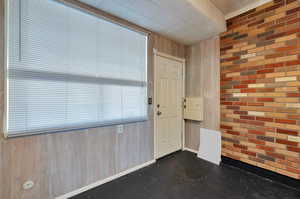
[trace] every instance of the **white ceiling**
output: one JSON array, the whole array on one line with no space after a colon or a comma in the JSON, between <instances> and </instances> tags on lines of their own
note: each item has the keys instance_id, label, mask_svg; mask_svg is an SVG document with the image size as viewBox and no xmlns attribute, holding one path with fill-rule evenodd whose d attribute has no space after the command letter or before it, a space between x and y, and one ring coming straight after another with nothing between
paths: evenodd
<instances>
[{"instance_id":1,"label":"white ceiling","mask_svg":"<svg viewBox=\"0 0 300 199\"><path fill-rule=\"evenodd\" d=\"M225 15L240 9L246 6L251 3L259 1L260 0L211 0Z\"/></svg>"},{"instance_id":2,"label":"white ceiling","mask_svg":"<svg viewBox=\"0 0 300 199\"><path fill-rule=\"evenodd\" d=\"M259 6L273 0L211 0L211 2L215 4L215 6L219 8L223 13L224 14L226 19L236 16L242 13Z\"/></svg>"},{"instance_id":3,"label":"white ceiling","mask_svg":"<svg viewBox=\"0 0 300 199\"><path fill-rule=\"evenodd\" d=\"M225 19L227 19L247 11L271 0L80 0L81 2L86 3L114 15L127 20L138 25L185 44L194 44L201 40L217 35L226 30L226 23Z\"/></svg>"},{"instance_id":4,"label":"white ceiling","mask_svg":"<svg viewBox=\"0 0 300 199\"><path fill-rule=\"evenodd\" d=\"M224 16L221 11L214 6L209 0L79 0L82 2L98 8L114 15L122 18L153 31L169 37L185 44L192 44L207 38L218 34L226 29L226 25Z\"/></svg>"}]
</instances>

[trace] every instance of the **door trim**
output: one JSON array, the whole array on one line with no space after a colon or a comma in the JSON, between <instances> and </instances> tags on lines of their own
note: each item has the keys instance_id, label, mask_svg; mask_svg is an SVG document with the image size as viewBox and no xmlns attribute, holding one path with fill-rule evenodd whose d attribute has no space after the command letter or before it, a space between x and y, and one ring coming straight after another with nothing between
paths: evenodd
<instances>
[{"instance_id":1,"label":"door trim","mask_svg":"<svg viewBox=\"0 0 300 199\"><path fill-rule=\"evenodd\" d=\"M154 91L153 105L154 133L154 159L157 159L156 139L157 135L156 129L157 121L156 109L157 99L156 93L157 91L157 79L156 75L157 57L162 57L180 62L181 64L182 62L182 93L181 97L182 101L182 106L181 110L182 120L181 139L181 150L183 150L185 145L185 124L183 116L183 102L185 95L185 75L186 65L186 61L184 58L180 58L167 54L160 52L156 49L153 49L154 64L154 68L153 72L154 76L153 81L154 79L154 86L153 93Z\"/></svg>"}]
</instances>

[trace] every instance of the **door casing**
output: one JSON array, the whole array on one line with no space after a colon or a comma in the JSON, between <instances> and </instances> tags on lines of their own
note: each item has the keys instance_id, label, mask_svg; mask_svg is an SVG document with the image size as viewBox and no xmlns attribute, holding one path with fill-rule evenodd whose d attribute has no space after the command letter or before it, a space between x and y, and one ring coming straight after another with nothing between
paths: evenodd
<instances>
[{"instance_id":1,"label":"door casing","mask_svg":"<svg viewBox=\"0 0 300 199\"><path fill-rule=\"evenodd\" d=\"M157 159L157 145L156 141L157 135L157 121L158 117L156 113L157 109L156 105L158 100L157 99L157 80L158 82L157 75L157 57L161 57L176 61L182 63L182 84L181 101L181 124L182 122L181 129L181 150L185 150L185 123L183 117L183 106L185 94L185 70L186 63L185 65L186 60L182 58L180 58L173 56L160 52L155 49L153 50L154 62L154 95L153 104L154 128L154 159Z\"/></svg>"}]
</instances>

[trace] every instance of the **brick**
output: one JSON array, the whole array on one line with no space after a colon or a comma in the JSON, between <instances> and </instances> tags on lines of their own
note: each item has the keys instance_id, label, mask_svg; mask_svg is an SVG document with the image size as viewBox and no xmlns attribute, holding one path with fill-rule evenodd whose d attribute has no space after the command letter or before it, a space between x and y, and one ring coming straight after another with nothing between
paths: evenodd
<instances>
[{"instance_id":1,"label":"brick","mask_svg":"<svg viewBox=\"0 0 300 199\"><path fill-rule=\"evenodd\" d=\"M265 69L257 71L257 74L262 74L269 73L273 73L274 71L274 69Z\"/></svg>"},{"instance_id":2,"label":"brick","mask_svg":"<svg viewBox=\"0 0 300 199\"><path fill-rule=\"evenodd\" d=\"M300 108L300 103L288 103L287 102L286 107L291 108ZM297 100L299 100L298 98Z\"/></svg>"},{"instance_id":3,"label":"brick","mask_svg":"<svg viewBox=\"0 0 300 199\"><path fill-rule=\"evenodd\" d=\"M250 84L249 83L248 88L261 88L265 87L265 84Z\"/></svg>"},{"instance_id":4,"label":"brick","mask_svg":"<svg viewBox=\"0 0 300 199\"><path fill-rule=\"evenodd\" d=\"M286 47L281 47L276 49L276 51L281 52L285 52L291 50L297 49L297 46L284 46Z\"/></svg>"},{"instance_id":5,"label":"brick","mask_svg":"<svg viewBox=\"0 0 300 199\"><path fill-rule=\"evenodd\" d=\"M256 117L256 120L263 121L272 122L275 120L272 118L258 117Z\"/></svg>"},{"instance_id":6,"label":"brick","mask_svg":"<svg viewBox=\"0 0 300 199\"><path fill-rule=\"evenodd\" d=\"M220 128L223 129L230 129L231 131L232 127L231 126L221 125L220 124Z\"/></svg>"},{"instance_id":7,"label":"brick","mask_svg":"<svg viewBox=\"0 0 300 199\"><path fill-rule=\"evenodd\" d=\"M266 142L255 139L248 139L250 143L251 142L257 144L264 145L265 143Z\"/></svg>"},{"instance_id":8,"label":"brick","mask_svg":"<svg viewBox=\"0 0 300 199\"><path fill-rule=\"evenodd\" d=\"M266 50L273 49L285 46L285 43L283 42L279 42L281 43L276 43L265 47Z\"/></svg>"},{"instance_id":9,"label":"brick","mask_svg":"<svg viewBox=\"0 0 300 199\"><path fill-rule=\"evenodd\" d=\"M286 170L281 169L277 169L276 172L286 176L288 176L292 178L299 179L298 176L298 174L293 173Z\"/></svg>"},{"instance_id":10,"label":"brick","mask_svg":"<svg viewBox=\"0 0 300 199\"><path fill-rule=\"evenodd\" d=\"M265 47L261 47L257 48L248 50L249 53L255 53L265 50Z\"/></svg>"},{"instance_id":11,"label":"brick","mask_svg":"<svg viewBox=\"0 0 300 199\"><path fill-rule=\"evenodd\" d=\"M241 55L240 59L241 57L241 59L245 59L253 57L257 56L256 55L256 53L251 53L249 54Z\"/></svg>"},{"instance_id":12,"label":"brick","mask_svg":"<svg viewBox=\"0 0 300 199\"><path fill-rule=\"evenodd\" d=\"M248 86L244 84L245 85L236 85L232 87L238 89L244 88L248 88Z\"/></svg>"},{"instance_id":13,"label":"brick","mask_svg":"<svg viewBox=\"0 0 300 199\"><path fill-rule=\"evenodd\" d=\"M300 86L300 81L296 81L298 82L287 82L287 86Z\"/></svg>"},{"instance_id":14,"label":"brick","mask_svg":"<svg viewBox=\"0 0 300 199\"><path fill-rule=\"evenodd\" d=\"M248 155L253 156L254 156L255 158L256 154L257 153L249 151L245 150L242 150L241 152Z\"/></svg>"},{"instance_id":15,"label":"brick","mask_svg":"<svg viewBox=\"0 0 300 199\"><path fill-rule=\"evenodd\" d=\"M286 41L290 40L295 39L297 38L297 34L294 34L292 35L281 37L275 40L276 44L278 42Z\"/></svg>"},{"instance_id":16,"label":"brick","mask_svg":"<svg viewBox=\"0 0 300 199\"><path fill-rule=\"evenodd\" d=\"M256 80L245 80L241 81L241 84L251 84L256 83Z\"/></svg>"},{"instance_id":17,"label":"brick","mask_svg":"<svg viewBox=\"0 0 300 199\"><path fill-rule=\"evenodd\" d=\"M246 111L234 111L234 114L247 115L249 113Z\"/></svg>"},{"instance_id":18,"label":"brick","mask_svg":"<svg viewBox=\"0 0 300 199\"><path fill-rule=\"evenodd\" d=\"M273 157L261 154L257 154L257 158L258 157L265 160L272 161L274 162L275 161L275 157L274 159Z\"/></svg>"},{"instance_id":19,"label":"brick","mask_svg":"<svg viewBox=\"0 0 300 199\"><path fill-rule=\"evenodd\" d=\"M277 107L284 107L287 105L283 103L271 102L266 102L265 101L264 106Z\"/></svg>"},{"instance_id":20,"label":"brick","mask_svg":"<svg viewBox=\"0 0 300 199\"><path fill-rule=\"evenodd\" d=\"M251 120L255 120L255 117L253 116L245 116L241 115L240 118L241 119Z\"/></svg>"},{"instance_id":21,"label":"brick","mask_svg":"<svg viewBox=\"0 0 300 199\"><path fill-rule=\"evenodd\" d=\"M285 75L285 73L283 72L277 72L279 73L274 73L266 74L266 78L270 78L279 77L284 77Z\"/></svg>"},{"instance_id":22,"label":"brick","mask_svg":"<svg viewBox=\"0 0 300 199\"><path fill-rule=\"evenodd\" d=\"M254 44L250 45L248 45L241 48L241 51L246 50L248 50L256 47L256 45Z\"/></svg>"},{"instance_id":23,"label":"brick","mask_svg":"<svg viewBox=\"0 0 300 199\"><path fill-rule=\"evenodd\" d=\"M257 102L274 102L274 98L257 98Z\"/></svg>"},{"instance_id":24,"label":"brick","mask_svg":"<svg viewBox=\"0 0 300 199\"><path fill-rule=\"evenodd\" d=\"M276 112L278 113L265 113L266 118L267 117L282 118L286 118L288 114L286 113L280 113Z\"/></svg>"},{"instance_id":25,"label":"brick","mask_svg":"<svg viewBox=\"0 0 300 199\"><path fill-rule=\"evenodd\" d=\"M259 112L273 112L274 110L274 108L270 107L240 107L240 110L245 110ZM258 116L262 116L260 115L255 115ZM248 113L249 115L249 112Z\"/></svg>"},{"instance_id":26,"label":"brick","mask_svg":"<svg viewBox=\"0 0 300 199\"><path fill-rule=\"evenodd\" d=\"M238 106L227 106L227 109L238 110L241 108Z\"/></svg>"},{"instance_id":27,"label":"brick","mask_svg":"<svg viewBox=\"0 0 300 199\"><path fill-rule=\"evenodd\" d=\"M290 130L282 129L277 129L277 133L285 134L290 135L294 135L295 136L299 134L297 133L299 132Z\"/></svg>"},{"instance_id":28,"label":"brick","mask_svg":"<svg viewBox=\"0 0 300 199\"><path fill-rule=\"evenodd\" d=\"M226 130L226 133L234 135L240 135L240 133L235 131L228 130L227 132Z\"/></svg>"},{"instance_id":29,"label":"brick","mask_svg":"<svg viewBox=\"0 0 300 199\"><path fill-rule=\"evenodd\" d=\"M263 116L266 114L263 112L249 111L248 110L248 115L259 116Z\"/></svg>"},{"instance_id":30,"label":"brick","mask_svg":"<svg viewBox=\"0 0 300 199\"><path fill-rule=\"evenodd\" d=\"M300 153L300 148L298 147L289 147L288 145L287 150L292 151L299 153Z\"/></svg>"},{"instance_id":31,"label":"brick","mask_svg":"<svg viewBox=\"0 0 300 199\"><path fill-rule=\"evenodd\" d=\"M288 15L293 14L293 13L298 12L300 11L300 7L299 7L286 11L287 16Z\"/></svg>"},{"instance_id":32,"label":"brick","mask_svg":"<svg viewBox=\"0 0 300 199\"><path fill-rule=\"evenodd\" d=\"M295 173L300 174L300 169L290 168L292 167L287 167L287 170L293 173Z\"/></svg>"},{"instance_id":33,"label":"brick","mask_svg":"<svg viewBox=\"0 0 300 199\"><path fill-rule=\"evenodd\" d=\"M299 144L296 142L294 142L286 140L280 139L276 139L276 142L282 144L293 146L297 146Z\"/></svg>"},{"instance_id":34,"label":"brick","mask_svg":"<svg viewBox=\"0 0 300 199\"><path fill-rule=\"evenodd\" d=\"M300 71L290 71L286 73L288 77L289 76L299 76L300 75Z\"/></svg>"},{"instance_id":35,"label":"brick","mask_svg":"<svg viewBox=\"0 0 300 199\"><path fill-rule=\"evenodd\" d=\"M248 133L258 135L265 135L265 132L251 129L250 130L249 128Z\"/></svg>"},{"instance_id":36,"label":"brick","mask_svg":"<svg viewBox=\"0 0 300 199\"><path fill-rule=\"evenodd\" d=\"M300 7L299 1L293 0L274 0L250 11L233 18L227 21L228 31L221 35L221 124L229 127L232 129L223 129L223 148L222 153L229 157L300 180L299 168L300 160L299 153L300 143L288 141L288 136L300 136L300 39Z\"/></svg>"},{"instance_id":37,"label":"brick","mask_svg":"<svg viewBox=\"0 0 300 199\"><path fill-rule=\"evenodd\" d=\"M297 87L283 87L279 88L275 88L275 92L289 92L298 91Z\"/></svg>"},{"instance_id":38,"label":"brick","mask_svg":"<svg viewBox=\"0 0 300 199\"><path fill-rule=\"evenodd\" d=\"M296 124L296 121L294 120L280 119L275 119L275 122L278 123L292 124Z\"/></svg>"},{"instance_id":39,"label":"brick","mask_svg":"<svg viewBox=\"0 0 300 199\"><path fill-rule=\"evenodd\" d=\"M264 103L252 103L250 102L246 105L251 106L264 106Z\"/></svg>"},{"instance_id":40,"label":"brick","mask_svg":"<svg viewBox=\"0 0 300 199\"><path fill-rule=\"evenodd\" d=\"M286 62L286 66L291 66L300 64L300 60L296 60L294 61L290 61Z\"/></svg>"},{"instance_id":41,"label":"brick","mask_svg":"<svg viewBox=\"0 0 300 199\"><path fill-rule=\"evenodd\" d=\"M271 152L266 152L267 155L278 159L285 159L285 155L280 154Z\"/></svg>"},{"instance_id":42,"label":"brick","mask_svg":"<svg viewBox=\"0 0 300 199\"><path fill-rule=\"evenodd\" d=\"M259 135L260 136L255 137L259 140L261 140L269 142L274 142L275 138L273 137L271 137Z\"/></svg>"},{"instance_id":43,"label":"brick","mask_svg":"<svg viewBox=\"0 0 300 199\"><path fill-rule=\"evenodd\" d=\"M235 93L234 92L233 97L247 97L247 93Z\"/></svg>"},{"instance_id":44,"label":"brick","mask_svg":"<svg viewBox=\"0 0 300 199\"><path fill-rule=\"evenodd\" d=\"M233 102L233 105L246 106L248 104L245 102Z\"/></svg>"},{"instance_id":45,"label":"brick","mask_svg":"<svg viewBox=\"0 0 300 199\"><path fill-rule=\"evenodd\" d=\"M300 93L287 93L287 97L300 97Z\"/></svg>"},{"instance_id":46,"label":"brick","mask_svg":"<svg viewBox=\"0 0 300 199\"><path fill-rule=\"evenodd\" d=\"M276 78L275 81L278 82L291 81L296 81L297 79L297 77L283 77L279 78Z\"/></svg>"},{"instance_id":47,"label":"brick","mask_svg":"<svg viewBox=\"0 0 300 199\"><path fill-rule=\"evenodd\" d=\"M275 101L278 102L291 102L289 103L296 102L294 103L299 102L299 99L297 98L276 98Z\"/></svg>"},{"instance_id":48,"label":"brick","mask_svg":"<svg viewBox=\"0 0 300 199\"><path fill-rule=\"evenodd\" d=\"M293 119L300 120L300 115L288 115L288 117L287 115L288 119Z\"/></svg>"},{"instance_id":49,"label":"brick","mask_svg":"<svg viewBox=\"0 0 300 199\"><path fill-rule=\"evenodd\" d=\"M247 150L247 147L239 144L233 144L233 146L241 149Z\"/></svg>"},{"instance_id":50,"label":"brick","mask_svg":"<svg viewBox=\"0 0 300 199\"><path fill-rule=\"evenodd\" d=\"M262 93L269 92L274 92L275 90L275 88L257 88L257 92L264 92Z\"/></svg>"},{"instance_id":51,"label":"brick","mask_svg":"<svg viewBox=\"0 0 300 199\"><path fill-rule=\"evenodd\" d=\"M256 89L254 88L251 88L247 89L241 89L241 92L244 93L255 93L256 91ZM246 96L247 96L247 95L246 94Z\"/></svg>"}]
</instances>

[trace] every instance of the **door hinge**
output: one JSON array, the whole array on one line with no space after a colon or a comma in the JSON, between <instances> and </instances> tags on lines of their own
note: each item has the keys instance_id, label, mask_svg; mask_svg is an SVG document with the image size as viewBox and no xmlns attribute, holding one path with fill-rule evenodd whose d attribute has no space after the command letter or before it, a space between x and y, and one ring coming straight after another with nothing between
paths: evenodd
<instances>
[{"instance_id":1,"label":"door hinge","mask_svg":"<svg viewBox=\"0 0 300 199\"><path fill-rule=\"evenodd\" d=\"M182 105L183 109L186 109L186 100L187 99L183 98Z\"/></svg>"}]
</instances>

